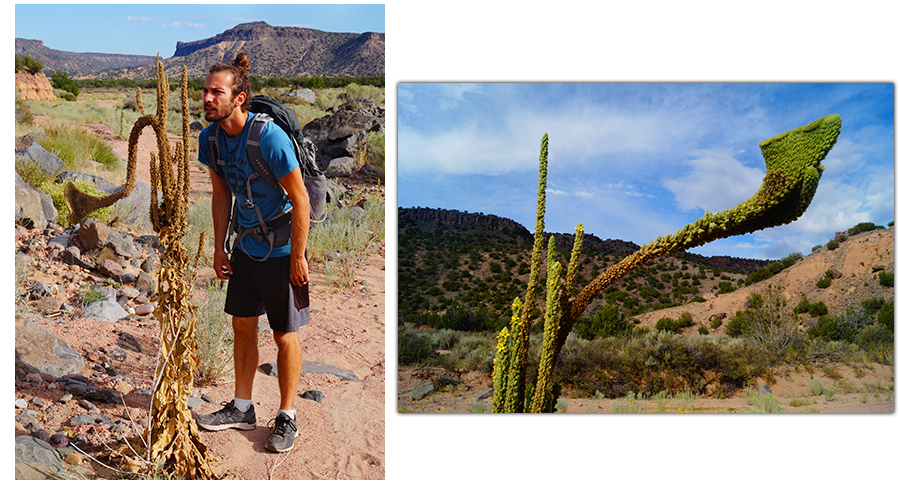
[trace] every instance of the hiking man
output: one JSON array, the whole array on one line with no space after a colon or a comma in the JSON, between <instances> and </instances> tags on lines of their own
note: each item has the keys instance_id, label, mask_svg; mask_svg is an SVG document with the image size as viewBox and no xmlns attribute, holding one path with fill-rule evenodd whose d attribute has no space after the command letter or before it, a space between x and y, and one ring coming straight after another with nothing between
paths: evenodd
<instances>
[{"instance_id":1,"label":"hiking man","mask_svg":"<svg viewBox=\"0 0 900 491\"><path fill-rule=\"evenodd\" d=\"M302 368L302 350L297 338L298 328L309 323L308 265L305 254L309 225L309 200L300 168L288 135L271 121L265 124L259 138L259 149L285 193L259 178L248 161L246 148L249 123L256 115L249 111L251 92L248 75L249 61L245 53L239 53L232 64L220 63L211 66L203 88L204 118L213 123L202 131L199 137L199 161L210 167L215 248L213 266L218 278L229 281L224 310L233 317L235 387L233 400L224 404L224 409L196 418L199 427L212 431L234 428L244 430L255 429L256 417L252 397L253 380L258 364L258 317L267 314L277 348L278 381L281 399L273 430L265 448L281 453L290 450L297 434L296 413L293 404ZM232 195L237 200L234 210L238 232L230 258L226 250L226 237L229 233L229 218L232 211ZM275 244L252 233L241 233L261 229L274 232ZM210 145L210 131L217 131L217 144ZM221 166L221 176L210 163L215 158Z\"/></svg>"}]
</instances>

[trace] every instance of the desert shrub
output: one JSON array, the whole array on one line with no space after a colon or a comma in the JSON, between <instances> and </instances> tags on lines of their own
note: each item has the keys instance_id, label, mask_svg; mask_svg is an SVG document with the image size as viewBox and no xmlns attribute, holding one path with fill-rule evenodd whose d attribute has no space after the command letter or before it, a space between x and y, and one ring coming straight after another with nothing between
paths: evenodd
<instances>
[{"instance_id":1,"label":"desert shrub","mask_svg":"<svg viewBox=\"0 0 900 491\"><path fill-rule=\"evenodd\" d=\"M874 321L879 312L885 303L884 299L880 297L875 297L861 302L861 306L863 309L863 311L869 319Z\"/></svg>"},{"instance_id":2,"label":"desert shrub","mask_svg":"<svg viewBox=\"0 0 900 491\"><path fill-rule=\"evenodd\" d=\"M384 133L369 132L366 138L366 141L368 149L368 163L376 167L383 169L385 168L385 137Z\"/></svg>"},{"instance_id":3,"label":"desert shrub","mask_svg":"<svg viewBox=\"0 0 900 491\"><path fill-rule=\"evenodd\" d=\"M826 316L820 317L816 323L810 327L806 334L812 338L818 338L827 341L841 341L847 343L852 343L856 340L857 335L867 324L864 314L853 311L849 311L842 316Z\"/></svg>"},{"instance_id":4,"label":"desert shrub","mask_svg":"<svg viewBox=\"0 0 900 491\"><path fill-rule=\"evenodd\" d=\"M723 324L723 319L717 315L712 317L710 321L710 328L715 329L716 329L721 326L722 322Z\"/></svg>"},{"instance_id":5,"label":"desert shrub","mask_svg":"<svg viewBox=\"0 0 900 491\"><path fill-rule=\"evenodd\" d=\"M17 123L24 125L29 126L34 124L34 114L26 100L21 98L17 89L15 101L15 118Z\"/></svg>"},{"instance_id":6,"label":"desert shrub","mask_svg":"<svg viewBox=\"0 0 900 491\"><path fill-rule=\"evenodd\" d=\"M797 306L793 309L796 314L806 313L809 312L810 303L804 294Z\"/></svg>"},{"instance_id":7,"label":"desert shrub","mask_svg":"<svg viewBox=\"0 0 900 491\"><path fill-rule=\"evenodd\" d=\"M878 316L878 322L883 325L891 327L895 326L894 325L894 302L893 300L889 302L885 302L879 311Z\"/></svg>"},{"instance_id":8,"label":"desert shrub","mask_svg":"<svg viewBox=\"0 0 900 491\"><path fill-rule=\"evenodd\" d=\"M434 349L447 350L452 348L460 341L460 333L456 331L448 329L441 329L427 334L430 336L430 342Z\"/></svg>"},{"instance_id":9,"label":"desert shrub","mask_svg":"<svg viewBox=\"0 0 900 491\"><path fill-rule=\"evenodd\" d=\"M111 148L106 143L86 129L65 124L61 124L45 128L46 137L40 140L41 146L58 156L70 169L77 170L82 163L89 161L100 162L107 171L116 171L120 165L120 161Z\"/></svg>"},{"instance_id":10,"label":"desert shrub","mask_svg":"<svg viewBox=\"0 0 900 491\"><path fill-rule=\"evenodd\" d=\"M731 318L726 326L726 334L733 337L738 337L742 335L745 330L748 320L751 314L749 311L739 310Z\"/></svg>"},{"instance_id":11,"label":"desert shrub","mask_svg":"<svg viewBox=\"0 0 900 491\"><path fill-rule=\"evenodd\" d=\"M197 369L197 377L198 385L209 385L214 384L232 371L233 349L233 331L231 325L231 316L225 313L224 308L226 292L217 288L209 288L198 292L195 296L195 300L197 307L197 320L195 336L197 343L197 355L200 359Z\"/></svg>"},{"instance_id":12,"label":"desert shrub","mask_svg":"<svg viewBox=\"0 0 900 491\"><path fill-rule=\"evenodd\" d=\"M68 220L69 211L64 199L63 194L65 183L61 183L45 182L40 188L40 190L50 196L58 213L57 222L64 227L68 227L71 225ZM78 190L93 196L102 196L106 194L100 191L91 183L81 180L72 181ZM88 217L95 218L105 223L112 217L112 210L109 206L95 211L89 214Z\"/></svg>"},{"instance_id":13,"label":"desert shrub","mask_svg":"<svg viewBox=\"0 0 900 491\"><path fill-rule=\"evenodd\" d=\"M871 222L861 222L848 230L848 235L852 236L864 232L879 229L884 229L883 226L876 225Z\"/></svg>"},{"instance_id":14,"label":"desert shrub","mask_svg":"<svg viewBox=\"0 0 900 491\"><path fill-rule=\"evenodd\" d=\"M725 294L728 293L735 291L735 287L734 286L731 282L727 281L720 281L718 284L719 289L719 293Z\"/></svg>"},{"instance_id":15,"label":"desert shrub","mask_svg":"<svg viewBox=\"0 0 900 491\"><path fill-rule=\"evenodd\" d=\"M810 315L816 317L822 316L828 314L828 310L826 304L822 301L818 301L809 305L808 311Z\"/></svg>"},{"instance_id":16,"label":"desert shrub","mask_svg":"<svg viewBox=\"0 0 900 491\"><path fill-rule=\"evenodd\" d=\"M894 330L892 326L881 324L873 324L864 327L856 334L854 341L859 347L865 350L870 350L881 345L886 346L893 346L894 340Z\"/></svg>"},{"instance_id":17,"label":"desert shrub","mask_svg":"<svg viewBox=\"0 0 900 491\"><path fill-rule=\"evenodd\" d=\"M773 363L783 360L790 349L800 347L801 339L797 330L797 319L787 311L786 303L777 288L770 287L763 296L763 300L759 308L737 312L726 328L726 333L733 337L739 336L747 340L749 344L768 356Z\"/></svg>"},{"instance_id":18,"label":"desert shrub","mask_svg":"<svg viewBox=\"0 0 900 491\"><path fill-rule=\"evenodd\" d=\"M16 73L24 69L28 71L33 74L36 74L42 71L44 67L43 64L33 58L29 54L21 58L16 55Z\"/></svg>"},{"instance_id":19,"label":"desert shrub","mask_svg":"<svg viewBox=\"0 0 900 491\"><path fill-rule=\"evenodd\" d=\"M761 294L757 292L752 292L748 297L747 304L747 308L752 309L758 309L762 307L764 300Z\"/></svg>"},{"instance_id":20,"label":"desert shrub","mask_svg":"<svg viewBox=\"0 0 900 491\"><path fill-rule=\"evenodd\" d=\"M17 157L15 163L15 169L24 182L34 189L40 189L46 183L52 182L56 176L45 170L35 161L25 158Z\"/></svg>"},{"instance_id":21,"label":"desert shrub","mask_svg":"<svg viewBox=\"0 0 900 491\"><path fill-rule=\"evenodd\" d=\"M816 285L817 287L822 289L827 288L831 285L833 274L829 268L824 274L824 275L817 280Z\"/></svg>"},{"instance_id":22,"label":"desert shrub","mask_svg":"<svg viewBox=\"0 0 900 491\"><path fill-rule=\"evenodd\" d=\"M489 374L493 371L493 363L496 347L496 339L491 335L476 335L463 335L451 350L451 358L457 361L457 368L467 371L479 371Z\"/></svg>"},{"instance_id":23,"label":"desert shrub","mask_svg":"<svg viewBox=\"0 0 900 491\"><path fill-rule=\"evenodd\" d=\"M575 329L576 334L580 337L587 340L592 340L598 337L628 335L631 331L631 326L626 317L617 305L613 304L606 304L597 309L588 316L582 316L576 324Z\"/></svg>"},{"instance_id":24,"label":"desert shrub","mask_svg":"<svg viewBox=\"0 0 900 491\"><path fill-rule=\"evenodd\" d=\"M894 273L883 270L878 273L879 284L882 286L893 287L894 285Z\"/></svg>"},{"instance_id":25,"label":"desert shrub","mask_svg":"<svg viewBox=\"0 0 900 491\"><path fill-rule=\"evenodd\" d=\"M752 407L751 412L756 413L777 413L781 412L785 409L781 404L779 399L771 393L767 394L762 394L755 391L745 397L748 404Z\"/></svg>"},{"instance_id":26,"label":"desert shrub","mask_svg":"<svg viewBox=\"0 0 900 491\"><path fill-rule=\"evenodd\" d=\"M371 100L378 105L384 105L384 91L382 88L365 85L359 85L355 83L350 83L344 87L344 95L349 100L360 98L366 98Z\"/></svg>"},{"instance_id":27,"label":"desert shrub","mask_svg":"<svg viewBox=\"0 0 900 491\"><path fill-rule=\"evenodd\" d=\"M398 363L401 365L410 365L420 363L436 355L429 336L416 330L402 327L398 331Z\"/></svg>"},{"instance_id":28,"label":"desert shrub","mask_svg":"<svg viewBox=\"0 0 900 491\"><path fill-rule=\"evenodd\" d=\"M384 240L384 205L380 200L370 197L367 201L362 215L354 214L348 209L328 211L329 220L310 229L308 239L309 261L323 263L327 279L344 291L352 285L359 265L359 257L371 246Z\"/></svg>"},{"instance_id":29,"label":"desert shrub","mask_svg":"<svg viewBox=\"0 0 900 491\"><path fill-rule=\"evenodd\" d=\"M609 337L586 341L571 336L561 351L559 363L559 380L564 380L567 387L581 396L589 397L598 391L612 398L624 397L628 392L659 393L665 390L672 394L689 390L699 394L712 384L717 395L730 394L766 371L765 356L742 341L696 335L688 338L667 332L652 331L630 337Z\"/></svg>"}]
</instances>

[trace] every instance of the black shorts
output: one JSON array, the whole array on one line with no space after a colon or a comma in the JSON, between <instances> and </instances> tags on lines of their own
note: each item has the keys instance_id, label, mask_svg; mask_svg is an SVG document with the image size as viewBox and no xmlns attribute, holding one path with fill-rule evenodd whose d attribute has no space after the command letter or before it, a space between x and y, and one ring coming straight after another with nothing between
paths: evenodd
<instances>
[{"instance_id":1,"label":"black shorts","mask_svg":"<svg viewBox=\"0 0 900 491\"><path fill-rule=\"evenodd\" d=\"M226 313L236 317L252 317L266 314L271 327L274 331L285 332L297 332L300 326L310 323L309 306L309 287L308 283L298 287L291 284L289 275L290 269L290 256L270 258L263 262L255 261L240 250L235 249L230 262L233 273L229 281L224 309Z\"/></svg>"}]
</instances>

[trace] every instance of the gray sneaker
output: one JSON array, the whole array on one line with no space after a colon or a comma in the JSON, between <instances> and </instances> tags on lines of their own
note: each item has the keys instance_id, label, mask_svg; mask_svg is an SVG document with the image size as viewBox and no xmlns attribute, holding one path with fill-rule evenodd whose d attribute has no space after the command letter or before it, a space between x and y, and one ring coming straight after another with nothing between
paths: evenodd
<instances>
[{"instance_id":1,"label":"gray sneaker","mask_svg":"<svg viewBox=\"0 0 900 491\"><path fill-rule=\"evenodd\" d=\"M196 419L198 426L209 431L218 431L232 428L242 430L253 430L256 426L255 408L251 405L247 412L241 412L235 406L233 400L223 404L223 409L207 415L197 416Z\"/></svg>"},{"instance_id":2,"label":"gray sneaker","mask_svg":"<svg viewBox=\"0 0 900 491\"><path fill-rule=\"evenodd\" d=\"M280 413L273 422L274 428L273 432L268 441L266 446L267 450L274 452L287 452L293 448L295 438L298 433L296 421L288 416Z\"/></svg>"}]
</instances>

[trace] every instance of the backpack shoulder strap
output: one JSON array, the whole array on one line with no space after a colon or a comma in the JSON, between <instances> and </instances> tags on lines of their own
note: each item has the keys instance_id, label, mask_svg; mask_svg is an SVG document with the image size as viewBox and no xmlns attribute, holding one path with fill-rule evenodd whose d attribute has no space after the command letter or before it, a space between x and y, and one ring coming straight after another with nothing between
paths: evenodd
<instances>
[{"instance_id":1,"label":"backpack shoulder strap","mask_svg":"<svg viewBox=\"0 0 900 491\"><path fill-rule=\"evenodd\" d=\"M218 150L218 141L219 123L213 122L210 126L208 133L208 157L210 165L215 174L221 176L224 163L220 158L220 153Z\"/></svg>"},{"instance_id":2,"label":"backpack shoulder strap","mask_svg":"<svg viewBox=\"0 0 900 491\"><path fill-rule=\"evenodd\" d=\"M247 134L246 150L248 160L258 177L274 187L284 192L279 182L272 172L264 158L261 150L260 143L261 132L267 123L273 121L271 117L263 113L257 113L249 123L250 127Z\"/></svg>"}]
</instances>

